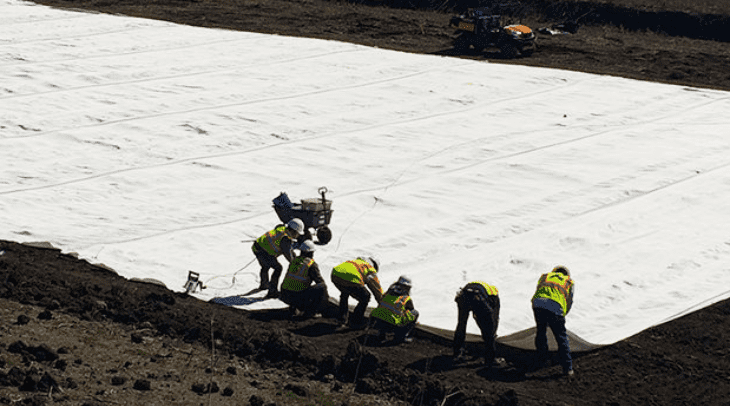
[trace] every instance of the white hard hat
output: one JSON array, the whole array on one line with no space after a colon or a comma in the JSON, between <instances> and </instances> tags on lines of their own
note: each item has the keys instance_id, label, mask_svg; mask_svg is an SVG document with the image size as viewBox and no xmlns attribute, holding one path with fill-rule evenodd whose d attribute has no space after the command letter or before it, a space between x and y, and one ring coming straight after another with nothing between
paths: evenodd
<instances>
[{"instance_id":1,"label":"white hard hat","mask_svg":"<svg viewBox=\"0 0 730 406\"><path fill-rule=\"evenodd\" d=\"M316 247L312 240L306 240L299 245L299 250L302 252L314 252L316 249Z\"/></svg>"},{"instance_id":2,"label":"white hard hat","mask_svg":"<svg viewBox=\"0 0 730 406\"><path fill-rule=\"evenodd\" d=\"M304 224L302 220L297 218L294 218L287 223L287 227L293 230L298 233L296 234L302 235L304 234L305 228Z\"/></svg>"}]
</instances>

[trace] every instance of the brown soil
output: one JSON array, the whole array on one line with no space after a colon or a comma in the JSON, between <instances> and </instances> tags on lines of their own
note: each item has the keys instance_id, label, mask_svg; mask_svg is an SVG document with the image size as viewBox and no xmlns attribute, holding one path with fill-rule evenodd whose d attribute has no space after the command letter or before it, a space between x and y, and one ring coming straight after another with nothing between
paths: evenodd
<instances>
[{"instance_id":1,"label":"brown soil","mask_svg":"<svg viewBox=\"0 0 730 406\"><path fill-rule=\"evenodd\" d=\"M283 311L247 312L198 300L153 284L129 281L104 268L51 249L0 241L0 404L143 405L539 405L730 405L730 303L725 301L648 330L617 344L575 356L576 377L570 381L560 376L558 364L532 372L523 368L532 354L506 347L497 348L508 365L490 373L477 360L457 367L450 363L450 342L421 332L412 344L378 345L369 331L336 331L331 315L306 321L293 321ZM728 34L727 9L696 10L707 1L666 2L672 9L637 7L638 0L599 2L531 0L507 16L537 29L580 17L584 24L574 35L540 36L538 51L531 57L505 61L498 54L456 55L451 48L452 30L447 27L452 12L317 0L66 0L41 0L43 4L169 20L185 24L338 40L404 51L582 71L691 86L730 90L730 48L722 35ZM459 8L466 4L438 3L423 8Z\"/></svg>"},{"instance_id":2,"label":"brown soil","mask_svg":"<svg viewBox=\"0 0 730 406\"><path fill-rule=\"evenodd\" d=\"M538 51L530 57L504 61L498 53L471 55L457 55L452 48L453 28L448 27L453 8L460 10L476 0L362 0L344 1L308 0L37 0L38 3L165 20L191 25L335 40L408 52L492 60L498 62L573 70L684 85L730 90L730 4L714 0L667 0L660 2L645 0L603 0L592 2L573 0L545 0L501 1L513 5L500 7L505 22L522 22L535 30L572 20L582 24L576 34L555 36L538 35Z\"/></svg>"},{"instance_id":3,"label":"brown soil","mask_svg":"<svg viewBox=\"0 0 730 406\"><path fill-rule=\"evenodd\" d=\"M246 312L170 291L160 285L126 280L114 272L55 250L0 240L0 404L139 405L465 405L727 405L730 398L730 339L726 332L730 324L730 302L724 301L605 348L575 355L576 378L568 381L556 363L533 372L525 367L532 354L499 345L498 354L508 362L499 370L486 371L479 358L458 366L452 365L450 342L417 330L415 342L404 344L378 343L372 331L337 331L331 310L322 317L304 321L290 320L287 311ZM479 354L477 344L470 344L471 355Z\"/></svg>"}]
</instances>

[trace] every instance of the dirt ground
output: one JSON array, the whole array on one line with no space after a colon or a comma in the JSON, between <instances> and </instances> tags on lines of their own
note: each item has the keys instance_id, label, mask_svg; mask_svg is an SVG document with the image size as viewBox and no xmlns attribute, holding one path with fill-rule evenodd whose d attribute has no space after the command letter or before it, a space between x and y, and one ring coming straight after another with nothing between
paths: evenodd
<instances>
[{"instance_id":1,"label":"dirt ground","mask_svg":"<svg viewBox=\"0 0 730 406\"><path fill-rule=\"evenodd\" d=\"M576 378L562 378L557 364L533 372L524 368L532 353L499 346L498 352L508 363L497 371L487 371L477 360L456 366L450 362L450 341L419 332L413 344L378 344L369 331L336 331L331 315L304 321L291 320L285 311L272 311L252 313L198 300L154 284L129 281L104 268L53 250L0 240L0 404L135 405L439 405L730 405L730 302L721 302L607 347L575 356ZM185 24L346 41L407 52L424 53L504 63L560 68L683 85L730 90L730 50L729 43L698 38L721 38L709 22L704 36L689 28L683 37L649 29L632 30L621 24L640 11L626 11L626 16L595 12L574 35L539 36L537 52L528 58L505 60L497 53L456 55L451 48L452 31L447 24L453 12L389 7L383 4L314 0L40 0L43 4L169 20ZM530 11L509 17L537 29L581 16L584 10L570 7L539 9L547 1L529 0ZM711 20L695 9L705 1L692 2L692 19ZM640 0L622 0L621 4L633 4Z\"/></svg>"},{"instance_id":2,"label":"dirt ground","mask_svg":"<svg viewBox=\"0 0 730 406\"><path fill-rule=\"evenodd\" d=\"M245 312L220 304L204 302L181 293L174 293L159 285L128 280L103 267L54 250L0 240L0 404L37 405L61 404L95 406L112 404L129 405L335 405L436 405L730 405L730 301L721 302L602 349L574 355L575 378L564 378L554 358L552 365L535 371L525 368L533 353L500 346L497 353L508 362L501 369L488 371L477 357L464 364L452 365L450 341L418 331L412 344L379 343L372 331L337 331L331 310L322 317L306 320L291 320L286 311ZM478 355L478 344L468 347L472 356Z\"/></svg>"},{"instance_id":3,"label":"dirt ground","mask_svg":"<svg viewBox=\"0 0 730 406\"><path fill-rule=\"evenodd\" d=\"M476 0L209 0L36 0L37 3L165 20L191 25L335 40L415 53L432 54L508 63L581 71L676 84L730 90L730 4L714 0L598 0L594 2L571 0L506 0L498 2L513 5L500 7L505 22L521 22L535 30L572 20L582 24L576 34L552 36L538 34L538 50L531 57L504 61L498 52L473 55L458 55L452 49L453 28L449 27L449 20L455 13L447 10L463 8ZM439 11L411 8L415 5L443 9ZM489 4L490 0L482 0L481 4ZM662 5L671 8L662 11ZM707 38L727 41L712 41Z\"/></svg>"}]
</instances>

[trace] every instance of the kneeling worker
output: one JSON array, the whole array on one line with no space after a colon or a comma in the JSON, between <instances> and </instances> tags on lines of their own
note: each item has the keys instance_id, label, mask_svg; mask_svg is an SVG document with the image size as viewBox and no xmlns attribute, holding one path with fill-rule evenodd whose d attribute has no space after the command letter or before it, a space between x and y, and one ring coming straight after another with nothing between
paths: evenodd
<instances>
[{"instance_id":1,"label":"kneeling worker","mask_svg":"<svg viewBox=\"0 0 730 406\"><path fill-rule=\"evenodd\" d=\"M374 326L379 332L379 338L383 341L387 333L391 332L395 334L395 341L400 342L412 342L411 334L416 324L419 314L415 309L410 294L412 284L411 279L405 276L401 276L398 281L391 285L379 303L378 307L372 311L370 316L374 321Z\"/></svg>"},{"instance_id":2,"label":"kneeling worker","mask_svg":"<svg viewBox=\"0 0 730 406\"><path fill-rule=\"evenodd\" d=\"M500 301L497 288L480 281L476 281L467 284L459 291L455 299L458 307L458 322L455 330L453 346L455 362L463 361L465 354L465 347L466 329L469 315L471 312L481 332L485 347L484 357L486 365L492 367L499 364L495 359L496 350L495 345L496 333L499 321Z\"/></svg>"},{"instance_id":3,"label":"kneeling worker","mask_svg":"<svg viewBox=\"0 0 730 406\"><path fill-rule=\"evenodd\" d=\"M312 257L316 247L311 240L306 240L299 247L301 254L292 260L281 286L281 300L290 306L290 312L293 316L297 310L303 311L303 318L310 318L323 310L324 303L328 300L327 288L325 282L322 277L318 266Z\"/></svg>"}]
</instances>

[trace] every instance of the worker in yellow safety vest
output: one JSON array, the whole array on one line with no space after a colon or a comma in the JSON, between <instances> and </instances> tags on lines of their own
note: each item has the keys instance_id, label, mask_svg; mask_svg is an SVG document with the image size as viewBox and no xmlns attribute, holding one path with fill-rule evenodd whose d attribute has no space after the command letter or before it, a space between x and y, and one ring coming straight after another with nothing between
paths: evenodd
<instances>
[{"instance_id":1,"label":"worker in yellow safety vest","mask_svg":"<svg viewBox=\"0 0 730 406\"><path fill-rule=\"evenodd\" d=\"M342 328L348 324L348 316L349 312L348 301L350 296L356 299L358 303L354 310L352 318L349 321L349 326L354 329L361 329L367 326L367 321L365 318L365 313L372 294L377 302L381 300L383 295L383 291L378 278L377 273L379 269L379 263L375 258L371 257L366 258L358 257L356 259L344 262L334 267L331 274L331 280L340 292L338 322Z\"/></svg>"},{"instance_id":2,"label":"worker in yellow safety vest","mask_svg":"<svg viewBox=\"0 0 730 406\"><path fill-rule=\"evenodd\" d=\"M395 337L394 342L412 342L411 334L416 325L419 314L415 309L410 293L412 286L412 282L410 278L405 276L401 276L398 281L391 285L384 295L380 302L378 307L372 311L370 317L374 320L373 327L379 331L378 338L383 341L388 333L394 333Z\"/></svg>"},{"instance_id":3,"label":"worker in yellow safety vest","mask_svg":"<svg viewBox=\"0 0 730 406\"><path fill-rule=\"evenodd\" d=\"M548 357L547 326L551 329L558 347L558 356L564 375L572 377L574 373L570 348L565 322L565 317L571 309L573 303L574 283L569 270L563 266L555 266L550 273L542 274L537 284L537 288L532 300L532 305L536 326L535 346L537 351L536 367L542 366Z\"/></svg>"},{"instance_id":4,"label":"worker in yellow safety vest","mask_svg":"<svg viewBox=\"0 0 730 406\"><path fill-rule=\"evenodd\" d=\"M281 286L281 300L290 305L289 309L292 316L296 315L297 311L303 312L302 317L305 319L313 317L324 309L325 303L328 299L327 288L324 280L321 275L319 268L313 257L315 246L311 240L307 240L298 246L301 254L292 260Z\"/></svg>"},{"instance_id":5,"label":"worker in yellow safety vest","mask_svg":"<svg viewBox=\"0 0 730 406\"><path fill-rule=\"evenodd\" d=\"M296 218L291 220L285 225L280 225L259 237L252 245L252 250L261 267L259 290L269 290L267 297L272 297L274 298L279 296L278 285L279 279L283 269L277 258L282 255L290 262L292 261L292 243L299 236L304 234L305 228L303 220ZM268 273L270 269L274 270L270 278Z\"/></svg>"},{"instance_id":6,"label":"worker in yellow safety vest","mask_svg":"<svg viewBox=\"0 0 730 406\"><path fill-rule=\"evenodd\" d=\"M453 349L454 353L454 361L458 363L464 361L466 356L465 347L466 330L469 314L471 313L481 331L482 338L485 345L484 357L485 363L488 367L496 367L501 362L495 358L496 352L496 334L499 322L500 304L499 292L496 287L481 281L476 281L467 284L459 290L455 298L458 309L458 320L454 335Z\"/></svg>"}]
</instances>

